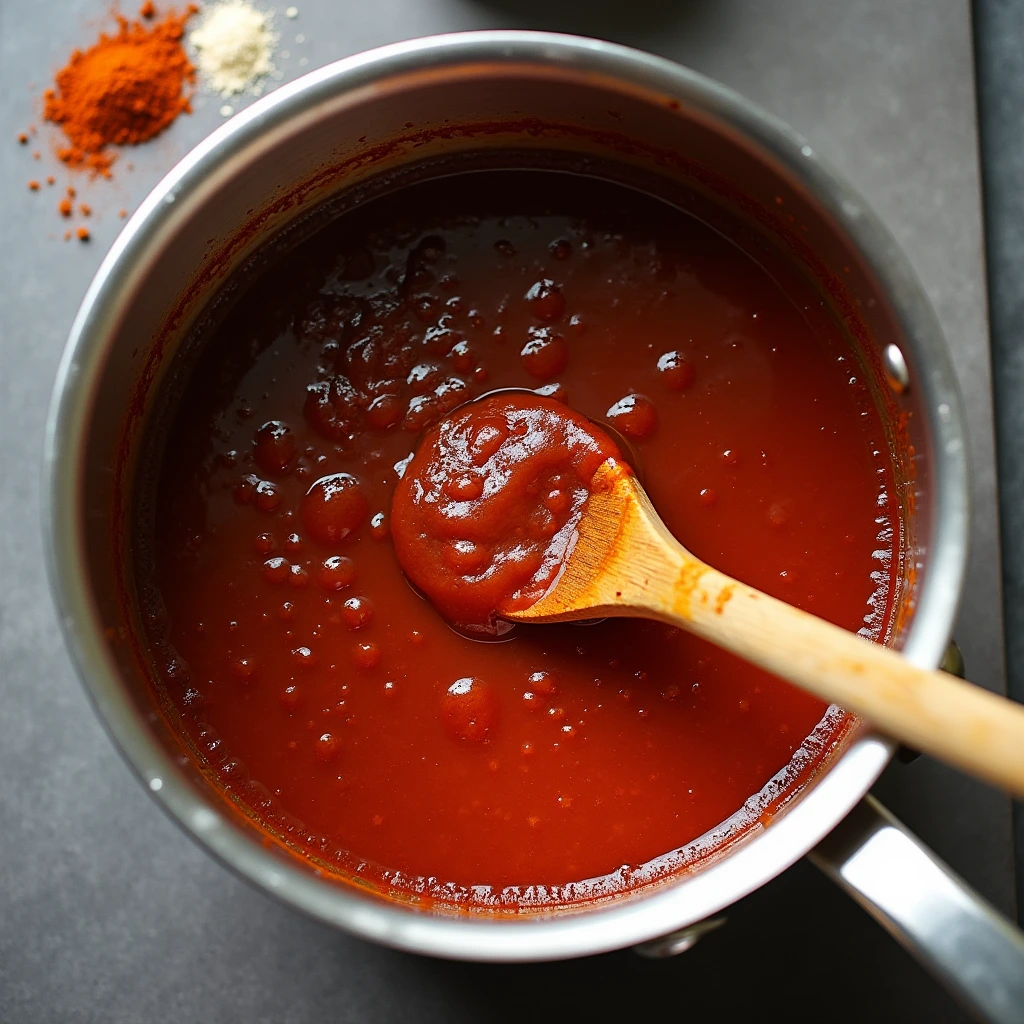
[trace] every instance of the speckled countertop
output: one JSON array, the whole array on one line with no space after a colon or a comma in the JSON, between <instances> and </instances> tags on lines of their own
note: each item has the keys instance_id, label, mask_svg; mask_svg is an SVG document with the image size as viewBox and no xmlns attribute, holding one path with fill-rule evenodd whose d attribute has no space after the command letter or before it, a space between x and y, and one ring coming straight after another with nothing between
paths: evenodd
<instances>
[{"instance_id":1,"label":"speckled countertop","mask_svg":"<svg viewBox=\"0 0 1024 1024\"><path fill-rule=\"evenodd\" d=\"M64 242L54 192L30 195L24 183L48 173L14 137L38 116L38 95L73 47L95 38L107 6L94 0L0 2L0 224L0 567L0 1022L220 1022L563 1020L653 1019L695 1011L734 1021L770 1008L816 1021L964 1020L947 996L857 907L804 862L731 909L728 925L673 962L648 962L626 952L563 964L496 967L439 962L377 948L307 921L246 887L205 855L159 813L119 760L84 697L62 645L45 580L39 519L39 465L46 405L61 346L88 282L120 227L119 208L133 209L160 175L221 120L219 98L202 96L194 114L136 154L112 183L82 189L94 209L91 243ZM933 300L950 342L967 403L975 475L976 519L968 593L958 631L972 678L997 690L1005 686L990 372L970 5L963 0L631 0L297 0L298 18L277 17L283 78L379 43L441 31L489 27L557 28L612 38L678 59L744 92L800 129L862 190L902 242ZM1024 524L1019 513L1024 476L1023 352L1014 333L1024 300L1021 112L1024 11L1013 2L979 0L977 10L993 267L993 315L1007 550L1011 680L1017 681L1024 640ZM950 863L1001 908L1011 913L1015 901L1011 809L1005 798L924 759L890 768L875 791Z\"/></svg>"}]
</instances>

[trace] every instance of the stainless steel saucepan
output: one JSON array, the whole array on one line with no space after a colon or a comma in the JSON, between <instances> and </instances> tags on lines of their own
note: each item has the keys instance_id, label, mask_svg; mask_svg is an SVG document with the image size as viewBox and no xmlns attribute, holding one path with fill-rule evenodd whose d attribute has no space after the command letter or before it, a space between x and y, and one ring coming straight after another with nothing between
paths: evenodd
<instances>
[{"instance_id":1,"label":"stainless steel saucepan","mask_svg":"<svg viewBox=\"0 0 1024 1024\"><path fill-rule=\"evenodd\" d=\"M651 956L687 949L720 911L808 854L929 965L978 1013L998 1021L1024 1020L1024 942L1019 934L866 794L893 754L893 745L863 725L854 727L812 780L773 820L700 869L608 903L558 912L470 915L396 902L325 876L312 865L259 842L258 833L202 775L155 709L121 555L138 444L160 384L184 334L217 287L260 243L333 196L374 176L439 156L556 150L586 170L610 161L736 211L757 231L788 247L851 330L902 459L906 570L891 640L919 665L938 666L946 650L963 581L967 540L968 492L963 420L952 368L935 315L906 260L872 212L798 134L731 91L668 61L600 41L529 32L484 32L437 37L393 45L332 64L274 92L220 128L164 178L126 227L103 263L78 313L61 364L46 434L47 516L50 572L68 644L97 709L124 756L155 799L205 848L260 889L325 922L400 949L456 958L513 961L574 957L637 944Z\"/></svg>"}]
</instances>

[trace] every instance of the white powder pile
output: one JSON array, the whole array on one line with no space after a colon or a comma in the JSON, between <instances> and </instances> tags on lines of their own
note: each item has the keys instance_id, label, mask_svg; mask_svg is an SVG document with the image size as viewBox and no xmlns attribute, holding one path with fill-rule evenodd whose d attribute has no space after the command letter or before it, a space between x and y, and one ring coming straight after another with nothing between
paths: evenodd
<instances>
[{"instance_id":1,"label":"white powder pile","mask_svg":"<svg viewBox=\"0 0 1024 1024\"><path fill-rule=\"evenodd\" d=\"M196 49L200 73L216 92L227 96L247 91L259 92L258 81L273 71L273 50L278 38L269 23L269 16L241 0L225 0L207 8L203 21L190 35L190 41Z\"/></svg>"}]
</instances>

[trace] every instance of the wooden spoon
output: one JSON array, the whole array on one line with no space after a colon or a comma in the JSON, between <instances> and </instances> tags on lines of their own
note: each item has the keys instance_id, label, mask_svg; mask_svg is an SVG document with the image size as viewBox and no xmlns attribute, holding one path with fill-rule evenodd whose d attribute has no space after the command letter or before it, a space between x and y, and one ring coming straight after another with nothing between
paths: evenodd
<instances>
[{"instance_id":1,"label":"wooden spoon","mask_svg":"<svg viewBox=\"0 0 1024 1024\"><path fill-rule=\"evenodd\" d=\"M646 617L681 627L822 698L864 717L881 731L1019 796L1024 796L1024 707L945 673L917 668L896 652L790 606L729 577L700 561L673 538L630 469L612 458L599 467L573 546L552 589L527 609L501 613L503 618L524 623L548 623L603 617Z\"/></svg>"}]
</instances>

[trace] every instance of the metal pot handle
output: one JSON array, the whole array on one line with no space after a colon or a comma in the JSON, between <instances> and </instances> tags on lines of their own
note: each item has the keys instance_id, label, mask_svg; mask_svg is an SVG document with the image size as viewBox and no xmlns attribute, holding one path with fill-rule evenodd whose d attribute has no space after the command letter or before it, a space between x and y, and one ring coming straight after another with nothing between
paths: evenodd
<instances>
[{"instance_id":1,"label":"metal pot handle","mask_svg":"<svg viewBox=\"0 0 1024 1024\"><path fill-rule=\"evenodd\" d=\"M1024 934L1002 916L960 878L875 799L868 794L843 821L810 852L809 858L863 907L934 974L974 1015L997 1024L1022 1024L1024 1020Z\"/></svg>"}]
</instances>

